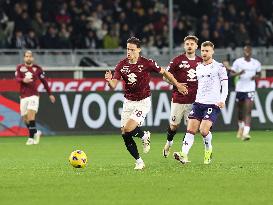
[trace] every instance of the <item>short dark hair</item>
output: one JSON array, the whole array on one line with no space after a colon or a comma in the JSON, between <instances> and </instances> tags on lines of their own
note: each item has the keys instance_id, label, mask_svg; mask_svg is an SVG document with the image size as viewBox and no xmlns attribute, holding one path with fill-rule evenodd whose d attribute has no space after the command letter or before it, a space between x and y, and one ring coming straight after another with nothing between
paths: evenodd
<instances>
[{"instance_id":1,"label":"short dark hair","mask_svg":"<svg viewBox=\"0 0 273 205\"><path fill-rule=\"evenodd\" d=\"M196 42L197 45L199 40L196 36L192 35L189 35L184 38L184 42L188 40L192 40Z\"/></svg>"},{"instance_id":2,"label":"short dark hair","mask_svg":"<svg viewBox=\"0 0 273 205\"><path fill-rule=\"evenodd\" d=\"M210 46L210 47L214 48L214 44L210 41L206 41L202 43L201 46L203 47Z\"/></svg>"},{"instance_id":3,"label":"short dark hair","mask_svg":"<svg viewBox=\"0 0 273 205\"><path fill-rule=\"evenodd\" d=\"M127 41L127 43L134 44L138 47L136 48L140 48L141 44L141 42L138 38L134 37L130 37Z\"/></svg>"},{"instance_id":4,"label":"short dark hair","mask_svg":"<svg viewBox=\"0 0 273 205\"><path fill-rule=\"evenodd\" d=\"M30 53L32 56L33 54L31 50L27 50L24 52L24 56L28 53Z\"/></svg>"}]
</instances>

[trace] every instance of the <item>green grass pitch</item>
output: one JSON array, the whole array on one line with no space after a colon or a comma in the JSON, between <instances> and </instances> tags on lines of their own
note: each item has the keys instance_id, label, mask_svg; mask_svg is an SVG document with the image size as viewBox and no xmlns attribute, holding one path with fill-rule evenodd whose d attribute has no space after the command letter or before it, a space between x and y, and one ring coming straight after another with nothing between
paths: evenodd
<instances>
[{"instance_id":1,"label":"green grass pitch","mask_svg":"<svg viewBox=\"0 0 273 205\"><path fill-rule=\"evenodd\" d=\"M203 165L203 145L200 135L197 135L189 156L191 163L184 165L180 164L171 157L164 159L162 155L162 148L165 142L165 134L153 134L151 148L149 154L142 154L142 149L139 138L137 139L139 150L146 165L145 171L134 171L134 159L127 153L121 137L117 135L75 136L65 136L43 137L39 145L29 146L25 145L26 138L21 137L9 138L0 138L0 205L62 204L67 205L78 204L101 205L142 205L146 205L205 204L228 204L233 205L240 204L244 205L273 204L273 131L251 131L252 139L246 143L235 138L235 132L213 132L213 163L209 165ZM83 149L88 156L89 164L85 169L75 169L68 164L69 153L77 149ZM178 151L181 145L182 133L176 135L172 151Z\"/></svg>"}]
</instances>

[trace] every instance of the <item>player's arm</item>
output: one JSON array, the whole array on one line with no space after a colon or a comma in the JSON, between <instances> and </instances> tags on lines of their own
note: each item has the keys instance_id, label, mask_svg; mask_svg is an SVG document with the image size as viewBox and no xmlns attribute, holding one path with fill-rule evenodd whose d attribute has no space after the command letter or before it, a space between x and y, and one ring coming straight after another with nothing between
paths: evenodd
<instances>
[{"instance_id":1,"label":"player's arm","mask_svg":"<svg viewBox=\"0 0 273 205\"><path fill-rule=\"evenodd\" d=\"M255 80L261 77L261 72L258 72L254 75L256 76L254 76L250 79Z\"/></svg>"},{"instance_id":2,"label":"player's arm","mask_svg":"<svg viewBox=\"0 0 273 205\"><path fill-rule=\"evenodd\" d=\"M220 98L220 102L216 104L220 107L218 108L224 108L226 99L228 95L228 81L229 80L225 79L221 81L221 92L222 90Z\"/></svg>"},{"instance_id":3,"label":"player's arm","mask_svg":"<svg viewBox=\"0 0 273 205\"><path fill-rule=\"evenodd\" d=\"M188 94L187 85L183 83L179 83L170 72L167 71L163 68L162 67L159 73L160 73L164 76L162 77L166 79L173 85L176 86L179 92L185 95Z\"/></svg>"},{"instance_id":4,"label":"player's arm","mask_svg":"<svg viewBox=\"0 0 273 205\"><path fill-rule=\"evenodd\" d=\"M105 75L105 79L108 83L108 84L111 89L115 89L118 83L118 80L117 79L113 79L112 73L109 69L108 71L106 71Z\"/></svg>"},{"instance_id":5,"label":"player's arm","mask_svg":"<svg viewBox=\"0 0 273 205\"><path fill-rule=\"evenodd\" d=\"M221 81L221 89L220 102L219 102L216 104L220 107L218 108L224 108L226 99L228 95L228 78L227 74L226 69L223 65L219 70L219 77Z\"/></svg>"},{"instance_id":6,"label":"player's arm","mask_svg":"<svg viewBox=\"0 0 273 205\"><path fill-rule=\"evenodd\" d=\"M39 75L38 76L40 80L44 86L44 87L46 90L49 96L51 102L54 103L55 103L56 100L54 96L51 92L51 88L50 90L47 80L45 79L45 75L44 70L43 72L41 68L41 71Z\"/></svg>"},{"instance_id":7,"label":"player's arm","mask_svg":"<svg viewBox=\"0 0 273 205\"><path fill-rule=\"evenodd\" d=\"M172 75L172 72L175 68L175 60L173 59L169 64L168 66L165 70L171 73ZM163 80L168 83L172 85L175 85L172 83L163 75Z\"/></svg>"},{"instance_id":8,"label":"player's arm","mask_svg":"<svg viewBox=\"0 0 273 205\"><path fill-rule=\"evenodd\" d=\"M230 71L230 75L234 77L239 76L245 73L245 70L240 70L240 66L239 65L238 60L235 60L235 61L230 69L231 73Z\"/></svg>"},{"instance_id":9,"label":"player's arm","mask_svg":"<svg viewBox=\"0 0 273 205\"><path fill-rule=\"evenodd\" d=\"M245 73L245 70L241 70L240 72L237 72L233 70L230 70L230 75L236 77L234 76L239 76Z\"/></svg>"}]
</instances>

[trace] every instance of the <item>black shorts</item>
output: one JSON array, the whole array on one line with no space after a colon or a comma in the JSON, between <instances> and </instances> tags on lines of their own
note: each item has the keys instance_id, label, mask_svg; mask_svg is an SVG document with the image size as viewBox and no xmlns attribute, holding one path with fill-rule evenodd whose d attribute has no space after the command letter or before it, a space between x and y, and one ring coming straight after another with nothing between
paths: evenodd
<instances>
[{"instance_id":1,"label":"black shorts","mask_svg":"<svg viewBox=\"0 0 273 205\"><path fill-rule=\"evenodd\" d=\"M237 92L236 95L236 101L243 101L247 100L254 101L255 93L254 91L250 92Z\"/></svg>"}]
</instances>

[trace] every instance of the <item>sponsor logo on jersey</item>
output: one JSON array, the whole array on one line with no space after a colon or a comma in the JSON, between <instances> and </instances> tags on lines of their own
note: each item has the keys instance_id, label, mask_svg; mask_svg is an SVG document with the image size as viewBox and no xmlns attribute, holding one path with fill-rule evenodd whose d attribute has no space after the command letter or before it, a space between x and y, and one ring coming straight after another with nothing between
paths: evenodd
<instances>
[{"instance_id":1,"label":"sponsor logo on jersey","mask_svg":"<svg viewBox=\"0 0 273 205\"><path fill-rule=\"evenodd\" d=\"M123 73L128 74L130 73L129 66L123 66L120 71Z\"/></svg>"},{"instance_id":2,"label":"sponsor logo on jersey","mask_svg":"<svg viewBox=\"0 0 273 205\"><path fill-rule=\"evenodd\" d=\"M27 72L29 70L27 68L23 66L23 67L20 68L20 72Z\"/></svg>"},{"instance_id":3,"label":"sponsor logo on jersey","mask_svg":"<svg viewBox=\"0 0 273 205\"><path fill-rule=\"evenodd\" d=\"M188 61L182 61L180 65L179 64L179 68L181 68L184 69L182 68L186 69L190 68L190 63L189 65Z\"/></svg>"}]
</instances>

